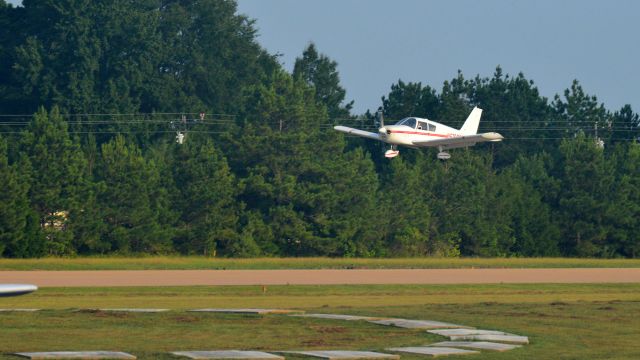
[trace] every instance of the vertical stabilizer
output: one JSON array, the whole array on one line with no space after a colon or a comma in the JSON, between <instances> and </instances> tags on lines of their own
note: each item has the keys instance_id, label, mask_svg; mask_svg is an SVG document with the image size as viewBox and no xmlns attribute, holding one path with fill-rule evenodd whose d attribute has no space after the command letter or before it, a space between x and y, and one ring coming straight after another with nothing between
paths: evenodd
<instances>
[{"instance_id":1,"label":"vertical stabilizer","mask_svg":"<svg viewBox=\"0 0 640 360\"><path fill-rule=\"evenodd\" d=\"M468 117L460 130L462 135L472 135L476 134L478 129L480 120L482 113L482 109L478 108L479 107L474 107L474 108Z\"/></svg>"}]
</instances>

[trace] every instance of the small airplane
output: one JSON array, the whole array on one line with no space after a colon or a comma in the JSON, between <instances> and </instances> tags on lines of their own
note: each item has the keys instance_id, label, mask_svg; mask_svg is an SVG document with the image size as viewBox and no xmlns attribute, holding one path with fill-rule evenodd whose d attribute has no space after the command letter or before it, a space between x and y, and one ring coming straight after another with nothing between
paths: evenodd
<instances>
[{"instance_id":1,"label":"small airplane","mask_svg":"<svg viewBox=\"0 0 640 360\"><path fill-rule=\"evenodd\" d=\"M435 147L439 148L438 159L447 160L452 156L443 150L455 148L472 146L479 142L499 142L505 138L497 132L477 133L482 112L480 108L474 107L460 130L455 129L428 119L413 117L404 118L393 125L385 126L382 111L378 111L377 115L380 126L377 133L370 132L343 126L335 126L334 129L344 133L381 141L390 144L391 148L385 152L385 157L392 158L399 155L398 145L414 148L429 147Z\"/></svg>"}]
</instances>

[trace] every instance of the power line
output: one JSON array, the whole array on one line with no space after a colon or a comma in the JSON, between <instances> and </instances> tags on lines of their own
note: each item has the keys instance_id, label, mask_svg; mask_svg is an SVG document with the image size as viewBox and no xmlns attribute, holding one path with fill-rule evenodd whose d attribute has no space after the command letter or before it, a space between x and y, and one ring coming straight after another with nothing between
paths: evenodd
<instances>
[{"instance_id":1,"label":"power line","mask_svg":"<svg viewBox=\"0 0 640 360\"><path fill-rule=\"evenodd\" d=\"M166 115L175 115L179 116L184 115L199 115L202 113L176 112L171 113L167 112L155 112L151 113L76 113L58 114L62 117L87 117L110 116L143 116ZM25 117L32 118L37 114L0 114L0 117ZM206 115L224 117L229 117L234 118L237 116L235 114L213 113L205 113Z\"/></svg>"},{"instance_id":2,"label":"power line","mask_svg":"<svg viewBox=\"0 0 640 360\"><path fill-rule=\"evenodd\" d=\"M158 116L175 116L179 117L184 115L189 116L195 116L202 113L180 112L153 112L151 113L75 113L59 114L63 117L109 117L148 118ZM484 119L482 122L492 124L499 123L510 124L508 123L519 124L550 124L564 123L577 126L583 124L591 126L597 120L569 120L561 119L553 121L545 120L528 120L524 121L520 119L512 120L490 120ZM342 123L357 123L361 124L373 121L372 119L337 118L327 119L330 123L344 122ZM209 113L205 116L212 116L220 118L219 120L225 120L232 121L238 116L234 114L216 113ZM0 118L23 118L32 119L35 114L0 114ZM638 122L632 120L628 121L616 121L614 120L609 122L605 121L605 123L610 123L614 126L618 124L628 124L640 126ZM388 124L395 123L402 119L387 119ZM271 122L278 122L281 120L274 120Z\"/></svg>"}]
</instances>

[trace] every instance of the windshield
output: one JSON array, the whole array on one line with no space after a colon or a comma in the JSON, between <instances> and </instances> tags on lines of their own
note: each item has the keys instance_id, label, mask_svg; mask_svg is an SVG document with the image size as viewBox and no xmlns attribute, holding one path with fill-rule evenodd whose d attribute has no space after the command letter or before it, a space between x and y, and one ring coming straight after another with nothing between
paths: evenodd
<instances>
[{"instance_id":1,"label":"windshield","mask_svg":"<svg viewBox=\"0 0 640 360\"><path fill-rule=\"evenodd\" d=\"M413 129L416 127L416 119L414 118L406 118L395 124L398 125L402 125L407 126Z\"/></svg>"}]
</instances>

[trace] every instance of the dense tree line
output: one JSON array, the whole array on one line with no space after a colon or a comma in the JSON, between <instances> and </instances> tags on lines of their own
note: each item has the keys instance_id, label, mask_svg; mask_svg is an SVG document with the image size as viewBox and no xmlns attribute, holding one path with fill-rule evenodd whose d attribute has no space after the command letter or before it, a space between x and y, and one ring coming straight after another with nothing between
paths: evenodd
<instances>
[{"instance_id":1,"label":"dense tree line","mask_svg":"<svg viewBox=\"0 0 640 360\"><path fill-rule=\"evenodd\" d=\"M468 79L459 73L439 89L419 83L398 81L380 101L387 120L417 115L459 127L474 105L485 109L481 129L503 133L505 142L453 150L451 161L437 161L434 151L403 149L400 158L385 160L383 144L343 136L330 128L335 122L374 130L374 118L370 112L356 117L340 83L337 64L310 44L297 60L292 74L284 70L278 59L259 46L252 20L238 14L234 0L23 0L24 7L14 7L0 0L0 114L34 114L0 117L0 257L90 254L137 254L176 253L215 256L567 256L636 257L640 255L640 118L628 105L612 113L574 82L564 94L549 100L522 74L507 76L498 67L492 76ZM175 143L176 130L187 134L183 144Z\"/></svg>"}]
</instances>

